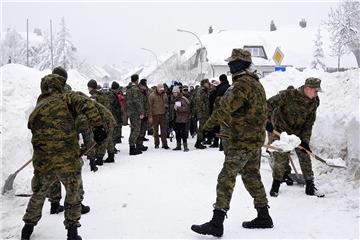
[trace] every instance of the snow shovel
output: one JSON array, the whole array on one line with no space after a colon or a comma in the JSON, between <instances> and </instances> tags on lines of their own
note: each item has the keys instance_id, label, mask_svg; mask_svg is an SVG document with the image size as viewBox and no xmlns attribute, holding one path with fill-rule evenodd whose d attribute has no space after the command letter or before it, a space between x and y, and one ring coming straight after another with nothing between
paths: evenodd
<instances>
[{"instance_id":1,"label":"snow shovel","mask_svg":"<svg viewBox=\"0 0 360 240\"><path fill-rule=\"evenodd\" d=\"M331 167L338 168L346 168L346 166L337 165L329 163L327 161L311 152L299 145L299 146L296 147L304 151L310 156L311 156L317 160ZM278 131L274 130L273 131L276 135L280 137L280 133Z\"/></svg>"},{"instance_id":2,"label":"snow shovel","mask_svg":"<svg viewBox=\"0 0 360 240\"><path fill-rule=\"evenodd\" d=\"M305 184L305 180L303 176L303 175L298 173L293 161L290 154L288 155L289 161L290 163L295 173L296 174L291 173L287 175L294 181L301 185L304 185Z\"/></svg>"},{"instance_id":3,"label":"snow shovel","mask_svg":"<svg viewBox=\"0 0 360 240\"><path fill-rule=\"evenodd\" d=\"M16 177L18 173L22 170L29 164L32 162L32 159L29 160L17 170L12 174L10 174L8 178L5 181L5 183L2 189L2 195L4 195L7 191L11 191L13 188L13 184ZM96 146L96 142L94 141L80 153L80 157L81 157L86 154L90 151Z\"/></svg>"}]
</instances>

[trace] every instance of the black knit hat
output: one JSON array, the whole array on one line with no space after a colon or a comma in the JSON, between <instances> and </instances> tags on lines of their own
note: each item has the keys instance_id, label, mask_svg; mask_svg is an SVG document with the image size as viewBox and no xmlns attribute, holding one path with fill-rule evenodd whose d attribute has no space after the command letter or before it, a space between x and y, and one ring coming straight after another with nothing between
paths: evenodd
<instances>
[{"instance_id":1,"label":"black knit hat","mask_svg":"<svg viewBox=\"0 0 360 240\"><path fill-rule=\"evenodd\" d=\"M224 74L221 74L219 77L220 82L224 82L228 81L227 78L228 77Z\"/></svg>"},{"instance_id":2,"label":"black knit hat","mask_svg":"<svg viewBox=\"0 0 360 240\"><path fill-rule=\"evenodd\" d=\"M139 84L143 86L147 86L147 80L145 79L141 79Z\"/></svg>"},{"instance_id":3,"label":"black knit hat","mask_svg":"<svg viewBox=\"0 0 360 240\"><path fill-rule=\"evenodd\" d=\"M135 81L139 80L139 75L137 74L135 74L131 76L131 82L135 82Z\"/></svg>"},{"instance_id":4,"label":"black knit hat","mask_svg":"<svg viewBox=\"0 0 360 240\"><path fill-rule=\"evenodd\" d=\"M63 67L59 66L55 68L54 68L52 72L52 74L56 74L61 76L65 78L66 81L68 77L68 75L66 71Z\"/></svg>"},{"instance_id":5,"label":"black knit hat","mask_svg":"<svg viewBox=\"0 0 360 240\"><path fill-rule=\"evenodd\" d=\"M120 85L115 81L113 81L111 85L111 89L116 90L120 88Z\"/></svg>"},{"instance_id":6,"label":"black knit hat","mask_svg":"<svg viewBox=\"0 0 360 240\"><path fill-rule=\"evenodd\" d=\"M97 84L96 80L92 79L88 82L87 87L88 85L88 87L93 89L97 89Z\"/></svg>"}]
</instances>

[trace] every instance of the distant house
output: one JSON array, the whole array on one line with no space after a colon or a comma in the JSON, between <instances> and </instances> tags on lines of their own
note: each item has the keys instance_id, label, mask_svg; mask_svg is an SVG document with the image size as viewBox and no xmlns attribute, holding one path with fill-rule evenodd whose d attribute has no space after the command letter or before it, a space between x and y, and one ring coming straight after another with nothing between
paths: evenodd
<instances>
[{"instance_id":1,"label":"distant house","mask_svg":"<svg viewBox=\"0 0 360 240\"><path fill-rule=\"evenodd\" d=\"M224 60L229 57L233 48L245 48L251 52L254 66L258 71L263 76L274 71L276 65L273 59L274 52L277 47L284 53L284 57L281 66L287 67L291 66L300 69L308 68L313 60L314 42L318 28L310 27L302 28L298 26L296 27L279 28L275 31L258 31L236 30L221 31L219 32L201 36L201 40L206 50L206 58L202 63L206 77L216 77L224 73L230 76L229 68ZM323 49L325 54L324 61L328 71L337 67L337 56L331 56L329 34L324 27L321 30L323 45ZM188 59L189 63L198 68L200 63L195 64L192 62L200 59L195 56L199 55L200 46L196 45L192 45L184 54ZM351 54L341 57L341 67L348 68L352 68L357 66L355 57Z\"/></svg>"}]
</instances>

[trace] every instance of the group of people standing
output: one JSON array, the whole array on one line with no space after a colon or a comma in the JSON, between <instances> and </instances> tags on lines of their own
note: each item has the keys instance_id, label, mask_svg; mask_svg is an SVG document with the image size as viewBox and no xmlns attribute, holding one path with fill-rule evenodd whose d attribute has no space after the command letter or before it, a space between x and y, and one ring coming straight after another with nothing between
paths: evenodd
<instances>
[{"instance_id":1,"label":"group of people standing","mask_svg":"<svg viewBox=\"0 0 360 240\"><path fill-rule=\"evenodd\" d=\"M254 206L258 214L255 219L243 223L243 228L273 228L273 221L269 214L267 198L260 174L261 150L265 140L265 128L271 135L274 129L299 136L302 141L301 146L309 151L312 127L316 118L316 110L320 103L317 93L321 90L320 86L321 80L317 78L307 78L303 86L297 89L288 89L267 100L265 91L255 71L251 70L251 54L243 49L233 49L231 56L227 59L232 77L232 86L228 81L226 75L221 75L218 80L203 79L198 88L189 87L180 83L174 83L170 88L165 84L159 84L149 89L146 78L140 80L137 74L132 75L130 84L125 88L121 88L118 83L113 82L110 89L106 83L101 90L95 80L90 80L87 85L90 97L80 92L72 91L70 86L66 84L67 74L62 67L55 68L52 73L41 79L41 94L29 119L28 126L32 133L34 175L32 181L32 194L23 219L25 223L21 235L21 240L29 240L35 226L40 219L45 198L58 194L60 182L65 186L66 196L63 208L58 202L51 206L54 214L65 210L65 226L68 231L68 240L81 240L76 228L80 227L79 219L85 207L82 203L84 192L82 187L81 170L82 163L81 156L85 153L90 161L90 169L95 172L104 163L112 163L117 152L115 145L122 142L122 126L129 124L130 129L129 144L129 155L138 155L149 149L144 144L146 132L152 129L155 149L160 148L160 139L163 149L170 149L168 142L173 128L176 136L176 147L172 150L189 152L187 138L198 133L194 148L205 149L207 144L224 151L225 157L224 165L218 176L213 216L209 222L191 227L194 232L219 237L223 235L223 223L229 207L237 175L240 174L245 187L254 200ZM270 195L276 198L279 194L279 188L284 175L289 153L275 153L274 158L275 162L272 185ZM321 196L315 186L310 157L305 152L297 151L306 183L305 194L313 196ZM85 143L82 150L79 145L79 133ZM106 151L108 157L104 160Z\"/></svg>"}]
</instances>

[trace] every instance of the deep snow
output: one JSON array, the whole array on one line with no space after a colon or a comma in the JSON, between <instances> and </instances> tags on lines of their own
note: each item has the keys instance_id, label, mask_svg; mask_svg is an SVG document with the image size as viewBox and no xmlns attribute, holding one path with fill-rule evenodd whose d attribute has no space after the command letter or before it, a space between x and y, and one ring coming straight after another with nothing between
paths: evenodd
<instances>
[{"instance_id":1,"label":"deep snow","mask_svg":"<svg viewBox=\"0 0 360 240\"><path fill-rule=\"evenodd\" d=\"M153 148L152 139L147 143L150 147L148 152L140 156L129 157L127 145L128 128L124 127L124 143L116 146L122 151L116 157L116 163L104 166L96 173L90 172L87 160L84 166L83 177L86 194L84 203L91 205L91 212L82 217L80 232L84 239L135 238L205 238L190 231L191 224L209 221L215 196L216 179L223 162L223 154L215 149L197 150L193 149L194 139L190 139L190 152L186 153ZM291 69L284 73L274 73L261 80L269 97L291 84L298 88L307 76L317 76L323 79L323 88L325 92L320 95L321 102L313 132L311 148L323 158L343 157L350 169L334 169L314 160L314 168L316 183L321 190L327 194L323 199L306 196L303 187L281 185L279 198L269 198L270 212L276 228L269 230L246 230L241 227L242 221L252 219L255 215L251 198L244 188L239 177L234 193L230 210L225 223L225 238L359 238L359 175L354 175L359 165L359 90L358 86L359 70L331 74L317 71L308 71L301 72ZM2 149L2 185L7 175L13 172L31 157L30 131L26 129L27 118L34 105L39 92L40 78L46 73L15 64L11 64L0 68L2 76L2 103L1 110L2 118L1 127ZM1 234L3 239L18 239L22 225L21 219L25 211L28 198L13 197L16 193L30 193L30 182L33 168L29 166L16 177L13 191L1 197ZM36 229L32 239L64 238L63 215L49 215L50 204L46 202L44 206L43 217ZM271 185L271 172L266 153L263 152L261 171L263 182L268 193ZM74 70L69 72L69 82L75 90L86 91L86 80ZM300 171L296 157L294 156L295 163ZM175 143L169 143L173 148Z\"/></svg>"}]
</instances>

